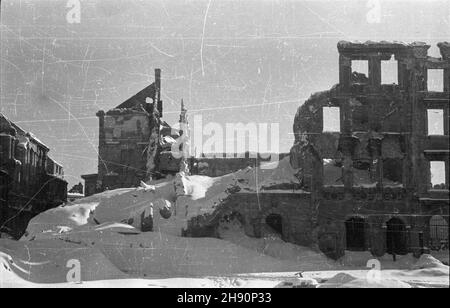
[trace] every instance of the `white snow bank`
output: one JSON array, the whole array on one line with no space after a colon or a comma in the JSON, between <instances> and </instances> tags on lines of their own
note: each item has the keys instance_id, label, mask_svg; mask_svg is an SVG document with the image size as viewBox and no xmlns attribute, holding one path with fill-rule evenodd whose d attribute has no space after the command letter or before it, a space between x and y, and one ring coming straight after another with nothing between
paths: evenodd
<instances>
[{"instance_id":1,"label":"white snow bank","mask_svg":"<svg viewBox=\"0 0 450 308\"><path fill-rule=\"evenodd\" d=\"M127 277L124 273L120 271L96 248L68 241L46 240L27 242L20 242L0 240L0 284L12 280L20 280L37 283L50 283L67 282L67 276L71 268L71 260L76 260L80 265L81 276L86 280L120 279Z\"/></svg>"},{"instance_id":2,"label":"white snow bank","mask_svg":"<svg viewBox=\"0 0 450 308\"><path fill-rule=\"evenodd\" d=\"M380 266L382 270L391 269L404 269L408 270L415 269L427 260L429 260L429 262L438 262L442 265L439 261L430 256L428 255L424 255L419 259L413 256L413 254L401 255L396 255L396 261L394 261L392 255L386 253L381 257L375 257L368 251L357 252L353 251L346 251L344 256L339 260L339 263L346 267L359 267L361 268L366 267L368 261L376 259L380 262ZM431 257L434 260L431 261ZM423 257L428 256L430 257Z\"/></svg>"},{"instance_id":3,"label":"white snow bank","mask_svg":"<svg viewBox=\"0 0 450 308\"><path fill-rule=\"evenodd\" d=\"M430 252L431 255L440 261L444 264L448 266L450 264L449 262L450 252L447 248L447 250L433 251Z\"/></svg>"},{"instance_id":4,"label":"white snow bank","mask_svg":"<svg viewBox=\"0 0 450 308\"><path fill-rule=\"evenodd\" d=\"M389 278L383 277L379 279L372 278L368 277L362 278L358 278L344 272L337 274L327 281L319 286L319 288L411 288L411 285L394 278Z\"/></svg>"},{"instance_id":5,"label":"white snow bank","mask_svg":"<svg viewBox=\"0 0 450 308\"><path fill-rule=\"evenodd\" d=\"M230 189L236 185L236 181L233 174L232 174L221 177L213 178L205 176L198 176L198 175L182 177L182 180L184 188L184 194L178 197L177 202L177 207L181 210L185 211L185 218L188 220L196 216L208 214L212 213L217 207L221 201L230 195L229 189Z\"/></svg>"},{"instance_id":6,"label":"white snow bank","mask_svg":"<svg viewBox=\"0 0 450 308\"><path fill-rule=\"evenodd\" d=\"M60 236L64 241L77 242L86 245L92 245L99 250L120 270L135 277L186 277L210 275L226 275L236 273L248 273L266 271L289 271L296 270L297 266L289 262L284 262L222 240L210 238L186 238L171 236L166 234L153 232L127 235L114 232L93 230L85 232L69 233Z\"/></svg>"},{"instance_id":7,"label":"white snow bank","mask_svg":"<svg viewBox=\"0 0 450 308\"><path fill-rule=\"evenodd\" d=\"M151 223L154 230L167 232L171 234L180 235L186 224L187 218L183 216L181 212L176 216L176 210L172 211L172 206L177 197L176 187L173 180L155 184L155 190L149 190L142 187L136 188L121 189L109 191L82 199L76 201L45 212L33 218L28 225L26 233L22 240L43 239L51 238L59 234L71 231L81 226L96 226L100 224L112 222L125 223L130 225L140 230L147 224L149 216L153 217Z\"/></svg>"},{"instance_id":8,"label":"white snow bank","mask_svg":"<svg viewBox=\"0 0 450 308\"><path fill-rule=\"evenodd\" d=\"M448 270L448 266L444 265L443 263L432 256L433 255L427 254L423 254L419 259L413 266L413 269L420 269L439 268L447 268Z\"/></svg>"}]
</instances>

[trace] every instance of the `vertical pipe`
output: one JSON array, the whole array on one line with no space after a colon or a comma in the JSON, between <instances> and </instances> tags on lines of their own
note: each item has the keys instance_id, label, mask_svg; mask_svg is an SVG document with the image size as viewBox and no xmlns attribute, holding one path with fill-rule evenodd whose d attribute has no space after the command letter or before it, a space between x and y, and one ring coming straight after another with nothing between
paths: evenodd
<instances>
[{"instance_id":1,"label":"vertical pipe","mask_svg":"<svg viewBox=\"0 0 450 308\"><path fill-rule=\"evenodd\" d=\"M154 102L156 103L158 112L159 112L159 116L162 117L163 115L163 108L161 98L161 69L155 69L155 95Z\"/></svg>"}]
</instances>

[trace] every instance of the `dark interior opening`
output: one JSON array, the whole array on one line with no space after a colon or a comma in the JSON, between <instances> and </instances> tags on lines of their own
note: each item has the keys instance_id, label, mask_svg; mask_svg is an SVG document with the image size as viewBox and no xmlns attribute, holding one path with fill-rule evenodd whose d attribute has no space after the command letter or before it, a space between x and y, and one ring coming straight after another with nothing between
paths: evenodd
<instances>
[{"instance_id":1,"label":"dark interior opening","mask_svg":"<svg viewBox=\"0 0 450 308\"><path fill-rule=\"evenodd\" d=\"M402 183L403 181L403 163L401 159L387 158L383 160L383 174L384 182L388 182L391 181L395 183Z\"/></svg>"},{"instance_id":2,"label":"dark interior opening","mask_svg":"<svg viewBox=\"0 0 450 308\"><path fill-rule=\"evenodd\" d=\"M269 214L271 215L267 216L265 221L267 225L271 227L273 230L282 235L283 235L283 231L282 218L280 215L276 214Z\"/></svg>"},{"instance_id":3,"label":"dark interior opening","mask_svg":"<svg viewBox=\"0 0 450 308\"><path fill-rule=\"evenodd\" d=\"M365 223L364 218L354 217L349 219L345 222L346 230L346 239L347 245L346 249L352 251L365 251Z\"/></svg>"},{"instance_id":4,"label":"dark interior opening","mask_svg":"<svg viewBox=\"0 0 450 308\"><path fill-rule=\"evenodd\" d=\"M387 253L392 254L404 255L407 253L406 244L406 227L402 220L398 218L392 218L387 222L386 245L387 249Z\"/></svg>"}]
</instances>

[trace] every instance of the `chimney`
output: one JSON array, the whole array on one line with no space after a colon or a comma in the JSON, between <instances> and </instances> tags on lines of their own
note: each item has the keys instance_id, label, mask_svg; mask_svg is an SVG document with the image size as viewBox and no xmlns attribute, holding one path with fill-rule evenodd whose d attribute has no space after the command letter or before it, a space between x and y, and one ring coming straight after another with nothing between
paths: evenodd
<instances>
[{"instance_id":1,"label":"chimney","mask_svg":"<svg viewBox=\"0 0 450 308\"><path fill-rule=\"evenodd\" d=\"M163 107L161 99L161 69L155 69L155 100L157 105L157 109L159 113L159 116L162 117L163 115Z\"/></svg>"}]
</instances>

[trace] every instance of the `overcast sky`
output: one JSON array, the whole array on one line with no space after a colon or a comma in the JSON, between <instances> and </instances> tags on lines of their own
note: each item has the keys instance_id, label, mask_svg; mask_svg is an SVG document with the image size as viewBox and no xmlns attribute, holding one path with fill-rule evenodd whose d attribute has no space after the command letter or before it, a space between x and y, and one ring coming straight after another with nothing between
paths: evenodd
<instances>
[{"instance_id":1,"label":"overcast sky","mask_svg":"<svg viewBox=\"0 0 450 308\"><path fill-rule=\"evenodd\" d=\"M107 110L117 105L152 82L154 68L162 68L162 98L165 104L165 120L171 124L178 120L179 102L183 98L192 118L194 114L202 114L204 122L217 122L224 126L228 122L280 123L280 151L289 151L293 141L292 126L296 110L313 92L327 90L338 81L338 57L336 45L339 40L375 40L424 41L432 44L431 55L439 56L436 42L450 40L450 1L273 1L267 0L243 1L81 0L81 23L67 23L67 0L41 1L1 0L1 90L0 111L25 129L34 133L51 148L51 156L64 165L67 178L71 185L79 181L80 174L95 173L97 168L98 121L94 114L100 109ZM377 15L377 3L381 4Z\"/></svg>"}]
</instances>

